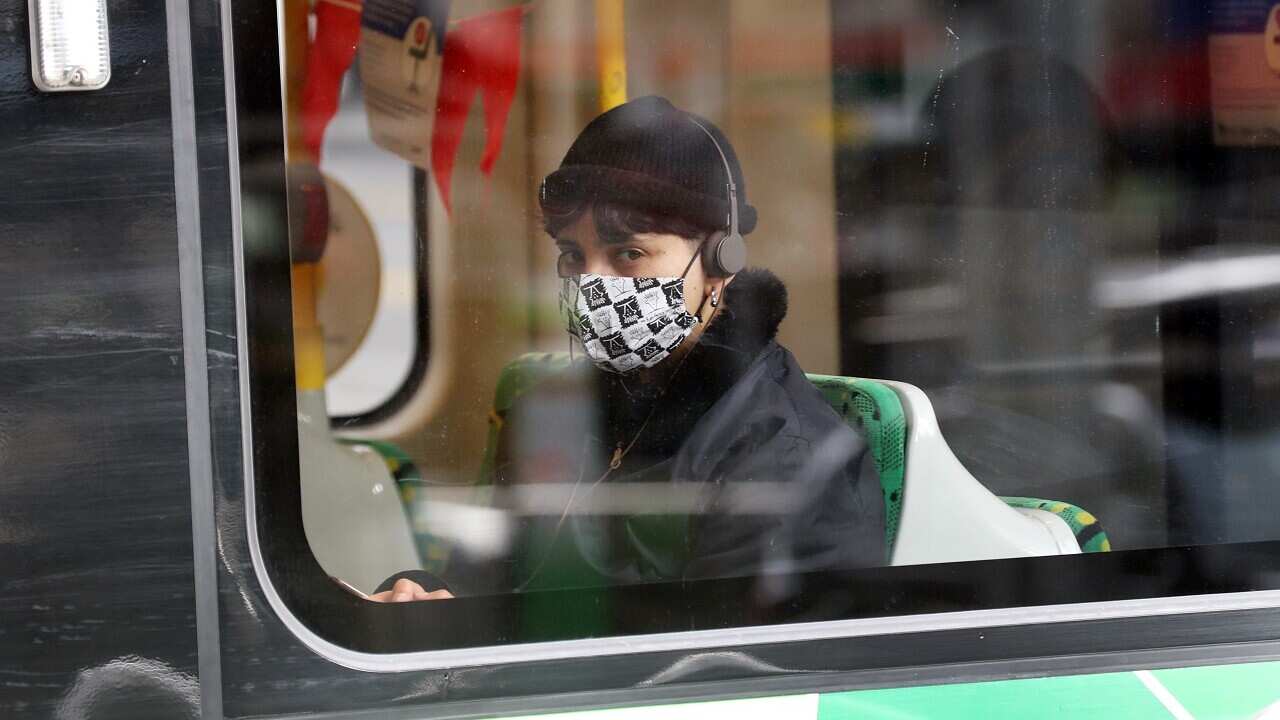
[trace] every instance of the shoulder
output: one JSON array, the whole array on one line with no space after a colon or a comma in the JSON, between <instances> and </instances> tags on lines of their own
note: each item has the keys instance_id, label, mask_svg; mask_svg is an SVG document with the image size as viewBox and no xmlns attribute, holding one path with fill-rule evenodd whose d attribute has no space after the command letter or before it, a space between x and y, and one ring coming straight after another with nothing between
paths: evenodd
<instances>
[{"instance_id":1,"label":"shoulder","mask_svg":"<svg viewBox=\"0 0 1280 720\"><path fill-rule=\"evenodd\" d=\"M769 440L769 449L774 452L789 450L807 451L820 444L828 450L847 455L860 455L867 446L861 435L847 425L810 381L787 349L771 340L740 379L703 418L691 440L700 440L700 447L740 445L743 437L751 437L753 446L763 447L763 440Z\"/></svg>"},{"instance_id":2,"label":"shoulder","mask_svg":"<svg viewBox=\"0 0 1280 720\"><path fill-rule=\"evenodd\" d=\"M765 370L760 381L770 383L776 386L780 395L786 398L789 412L794 415L798 423L813 433L829 432L837 428L844 428L857 434L837 411L800 366L791 352L779 344L773 343L761 357Z\"/></svg>"}]
</instances>

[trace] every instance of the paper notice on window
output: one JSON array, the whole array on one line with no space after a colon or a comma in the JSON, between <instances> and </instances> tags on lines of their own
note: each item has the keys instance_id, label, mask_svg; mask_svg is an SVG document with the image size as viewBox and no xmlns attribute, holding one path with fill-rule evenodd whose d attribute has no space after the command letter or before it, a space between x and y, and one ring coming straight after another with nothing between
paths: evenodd
<instances>
[{"instance_id":1,"label":"paper notice on window","mask_svg":"<svg viewBox=\"0 0 1280 720\"><path fill-rule=\"evenodd\" d=\"M404 158L416 166L427 170L430 166L430 142L449 7L448 0L366 0L363 6L359 62L371 138L379 146Z\"/></svg>"},{"instance_id":2,"label":"paper notice on window","mask_svg":"<svg viewBox=\"0 0 1280 720\"><path fill-rule=\"evenodd\" d=\"M1280 3L1270 0L1215 0L1211 6L1211 33L1209 41L1211 91L1215 144L1231 146L1280 146Z\"/></svg>"}]
</instances>

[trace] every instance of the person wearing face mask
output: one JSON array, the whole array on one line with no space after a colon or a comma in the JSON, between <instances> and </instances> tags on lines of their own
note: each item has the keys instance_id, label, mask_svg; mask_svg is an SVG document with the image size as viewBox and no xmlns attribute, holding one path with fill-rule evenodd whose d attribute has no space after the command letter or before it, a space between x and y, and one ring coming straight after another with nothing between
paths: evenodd
<instances>
[{"instance_id":1,"label":"person wearing face mask","mask_svg":"<svg viewBox=\"0 0 1280 720\"><path fill-rule=\"evenodd\" d=\"M707 120L676 108L665 99L649 95L616 107L589 122L538 192L544 228L557 245L562 309L575 361L569 371L529 390L512 408L500 433L492 483L506 489L552 483L569 491L559 512L521 516L510 557L479 567L453 563L445 591L437 580L404 573L388 580L375 599L399 601L469 594L839 570L885 564L884 501L868 446L830 407L775 335L787 311L787 288L770 270L743 267L746 235L757 225L735 152L723 134ZM679 508L631 512L609 497L629 487Z\"/></svg>"}]
</instances>

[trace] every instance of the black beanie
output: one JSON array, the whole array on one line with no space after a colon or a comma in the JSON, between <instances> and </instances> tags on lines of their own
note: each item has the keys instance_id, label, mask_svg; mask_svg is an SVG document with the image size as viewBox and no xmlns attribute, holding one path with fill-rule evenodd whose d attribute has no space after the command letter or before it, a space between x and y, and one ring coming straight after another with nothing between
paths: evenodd
<instances>
[{"instance_id":1,"label":"black beanie","mask_svg":"<svg viewBox=\"0 0 1280 720\"><path fill-rule=\"evenodd\" d=\"M730 211L725 164L711 139L694 122L701 123L714 136L726 158L736 186L741 234L753 231L758 220L755 208L747 204L745 182L735 153L724 134L708 120L675 108L665 97L645 96L615 107L592 120L572 144L559 168L544 179L539 197L542 206L582 202L607 202L646 211L678 217L708 228L726 228Z\"/></svg>"}]
</instances>

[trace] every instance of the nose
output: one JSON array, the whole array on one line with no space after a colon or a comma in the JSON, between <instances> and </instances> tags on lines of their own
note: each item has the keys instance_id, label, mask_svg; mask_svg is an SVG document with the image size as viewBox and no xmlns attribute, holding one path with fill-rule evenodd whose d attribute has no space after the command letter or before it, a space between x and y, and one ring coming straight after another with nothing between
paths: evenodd
<instances>
[{"instance_id":1,"label":"nose","mask_svg":"<svg viewBox=\"0 0 1280 720\"><path fill-rule=\"evenodd\" d=\"M610 276L616 274L607 254L600 252L587 252L584 258L584 267L583 272L586 274L594 274Z\"/></svg>"}]
</instances>

